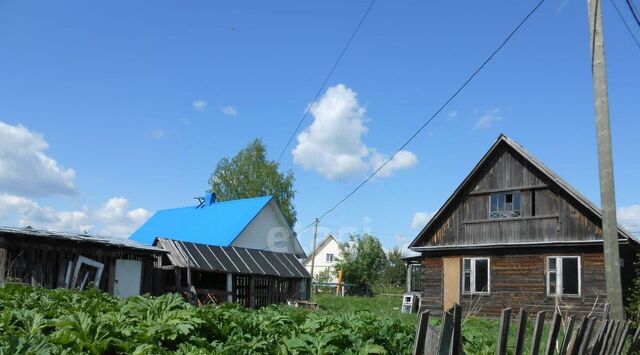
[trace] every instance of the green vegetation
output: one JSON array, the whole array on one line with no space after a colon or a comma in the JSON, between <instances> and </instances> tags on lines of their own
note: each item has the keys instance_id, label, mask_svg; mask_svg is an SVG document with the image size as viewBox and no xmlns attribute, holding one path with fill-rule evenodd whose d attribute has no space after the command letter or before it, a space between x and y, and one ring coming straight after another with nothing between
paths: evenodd
<instances>
[{"instance_id":1,"label":"green vegetation","mask_svg":"<svg viewBox=\"0 0 640 355\"><path fill-rule=\"evenodd\" d=\"M289 225L293 226L297 220L293 200L295 196L293 185L295 180L292 172L282 173L278 171L279 165L276 161L266 160L266 148L260 139L256 139L230 160L226 157L220 160L209 180L210 190L215 192L218 199L222 201L269 195L273 196Z\"/></svg>"},{"instance_id":2,"label":"green vegetation","mask_svg":"<svg viewBox=\"0 0 640 355\"><path fill-rule=\"evenodd\" d=\"M284 306L249 310L237 305L194 307L184 302L180 296L172 294L156 297L134 297L124 300L93 290L80 292L66 289L48 290L13 285L0 289L0 354L169 354L374 354L409 354L413 343L415 323L404 322L399 318L388 318L368 312L354 312L310 311Z\"/></svg>"}]
</instances>

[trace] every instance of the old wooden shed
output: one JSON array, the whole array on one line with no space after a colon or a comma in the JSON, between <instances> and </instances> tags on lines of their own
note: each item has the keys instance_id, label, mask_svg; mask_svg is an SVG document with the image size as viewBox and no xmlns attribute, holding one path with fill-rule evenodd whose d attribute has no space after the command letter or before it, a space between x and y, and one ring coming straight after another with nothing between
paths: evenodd
<instances>
[{"instance_id":1,"label":"old wooden shed","mask_svg":"<svg viewBox=\"0 0 640 355\"><path fill-rule=\"evenodd\" d=\"M288 300L308 299L309 295L311 275L293 254L230 246L219 246L175 240L166 238L156 238L154 245L168 252L162 259L161 276L164 292L173 292L188 293L194 288L197 295L203 302L212 301L216 303L232 302L241 304L247 307L260 307L272 304L284 303Z\"/></svg>"},{"instance_id":2,"label":"old wooden shed","mask_svg":"<svg viewBox=\"0 0 640 355\"><path fill-rule=\"evenodd\" d=\"M553 310L556 305L570 313L598 312L606 297L604 263L600 209L517 143L502 134L494 144L410 245L412 251L421 253L421 266L412 268L421 272L420 288L422 308L440 312L455 303L461 304L466 312L495 316L505 307L524 308L531 310ZM623 286L628 288L633 274L632 264L638 249L638 239L619 227L619 236Z\"/></svg>"},{"instance_id":3,"label":"old wooden shed","mask_svg":"<svg viewBox=\"0 0 640 355\"><path fill-rule=\"evenodd\" d=\"M18 282L46 288L84 288L91 285L111 294L122 296L130 296L145 293L153 293L158 287L155 283L154 262L165 252L159 248L143 245L124 238L107 237L76 233L65 233L34 229L30 227L20 228L0 227L0 284L7 282Z\"/></svg>"}]
</instances>

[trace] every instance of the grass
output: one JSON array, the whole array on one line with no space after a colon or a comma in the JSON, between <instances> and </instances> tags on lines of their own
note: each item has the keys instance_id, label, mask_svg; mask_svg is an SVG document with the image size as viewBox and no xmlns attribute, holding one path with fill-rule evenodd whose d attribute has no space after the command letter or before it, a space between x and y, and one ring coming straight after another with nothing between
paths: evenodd
<instances>
[{"instance_id":1,"label":"grass","mask_svg":"<svg viewBox=\"0 0 640 355\"><path fill-rule=\"evenodd\" d=\"M417 314L405 314L401 313L402 295L397 295L393 296L389 295L385 296L366 297L350 296L341 297L330 294L315 294L312 300L317 303L321 307L322 311L336 313L356 313L362 311L366 311L388 319L400 319L403 323L415 326L417 323Z\"/></svg>"}]
</instances>

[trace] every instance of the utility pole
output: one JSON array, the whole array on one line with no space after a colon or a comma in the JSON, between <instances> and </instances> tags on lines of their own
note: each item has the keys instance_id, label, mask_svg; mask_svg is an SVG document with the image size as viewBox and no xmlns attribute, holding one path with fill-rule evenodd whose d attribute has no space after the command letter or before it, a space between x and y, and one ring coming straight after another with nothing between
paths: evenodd
<instances>
[{"instance_id":1,"label":"utility pole","mask_svg":"<svg viewBox=\"0 0 640 355\"><path fill-rule=\"evenodd\" d=\"M619 253L613 166L608 97L604 41L602 18L601 0L588 0L592 58L592 73L594 85L595 97L597 139L598 145L599 174L601 195L602 215L602 228L606 281L607 301L610 305L610 318L614 320L624 320L624 313L620 272L620 264Z\"/></svg>"},{"instance_id":2,"label":"utility pole","mask_svg":"<svg viewBox=\"0 0 640 355\"><path fill-rule=\"evenodd\" d=\"M311 266L311 273L312 281L313 283L314 275L314 268L316 252L317 234L317 232L319 220L318 218L315 219L314 228L313 247L312 253Z\"/></svg>"}]
</instances>

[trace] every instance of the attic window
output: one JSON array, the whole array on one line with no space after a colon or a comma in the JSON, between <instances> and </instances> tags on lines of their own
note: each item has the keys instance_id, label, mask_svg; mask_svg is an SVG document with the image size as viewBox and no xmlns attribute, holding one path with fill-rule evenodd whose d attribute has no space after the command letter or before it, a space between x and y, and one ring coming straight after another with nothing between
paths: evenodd
<instances>
[{"instance_id":1,"label":"attic window","mask_svg":"<svg viewBox=\"0 0 640 355\"><path fill-rule=\"evenodd\" d=\"M552 296L580 296L581 280L581 273L580 256L554 256L547 258L547 295Z\"/></svg>"},{"instance_id":2,"label":"attic window","mask_svg":"<svg viewBox=\"0 0 640 355\"><path fill-rule=\"evenodd\" d=\"M506 192L492 193L490 196L490 219L512 218L521 217L521 191L512 191L510 192Z\"/></svg>"},{"instance_id":3,"label":"attic window","mask_svg":"<svg viewBox=\"0 0 640 355\"><path fill-rule=\"evenodd\" d=\"M330 263L335 261L335 259L334 254L328 253L326 255L326 262L330 262Z\"/></svg>"}]
</instances>

